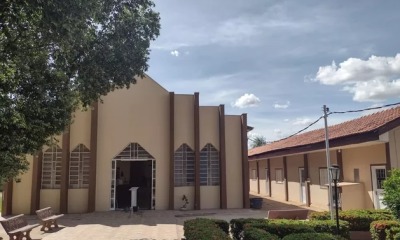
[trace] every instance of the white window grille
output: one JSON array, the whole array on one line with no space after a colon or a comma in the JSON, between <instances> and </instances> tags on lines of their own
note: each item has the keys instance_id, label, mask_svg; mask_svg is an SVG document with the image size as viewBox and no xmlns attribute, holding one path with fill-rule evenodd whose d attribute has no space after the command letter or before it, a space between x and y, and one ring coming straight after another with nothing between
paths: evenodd
<instances>
[{"instance_id":1,"label":"white window grille","mask_svg":"<svg viewBox=\"0 0 400 240\"><path fill-rule=\"evenodd\" d=\"M69 187L72 188L88 188L89 184L90 159L90 151L85 145L81 144L80 144L71 152L70 156L69 179Z\"/></svg>"},{"instance_id":2,"label":"white window grille","mask_svg":"<svg viewBox=\"0 0 400 240\"><path fill-rule=\"evenodd\" d=\"M275 170L275 175L276 183L283 183L284 179L283 173L283 169L282 168L278 168L276 169Z\"/></svg>"},{"instance_id":3,"label":"white window grille","mask_svg":"<svg viewBox=\"0 0 400 240\"><path fill-rule=\"evenodd\" d=\"M220 168L219 153L217 149L211 144L208 143L201 151L200 154L200 185L217 186L221 185L220 184Z\"/></svg>"},{"instance_id":4,"label":"white window grille","mask_svg":"<svg viewBox=\"0 0 400 240\"><path fill-rule=\"evenodd\" d=\"M58 189L60 188L61 178L61 169L62 149L57 145L53 145L43 153L42 165L42 169L41 188L44 189Z\"/></svg>"},{"instance_id":5,"label":"white window grille","mask_svg":"<svg viewBox=\"0 0 400 240\"><path fill-rule=\"evenodd\" d=\"M320 168L319 171L319 178L320 186L323 187L327 187L328 183L328 173L327 168Z\"/></svg>"},{"instance_id":6,"label":"white window grille","mask_svg":"<svg viewBox=\"0 0 400 240\"><path fill-rule=\"evenodd\" d=\"M194 152L187 144L183 144L175 151L174 156L174 186L178 187L181 186L193 186L194 184L195 172L195 159Z\"/></svg>"}]
</instances>

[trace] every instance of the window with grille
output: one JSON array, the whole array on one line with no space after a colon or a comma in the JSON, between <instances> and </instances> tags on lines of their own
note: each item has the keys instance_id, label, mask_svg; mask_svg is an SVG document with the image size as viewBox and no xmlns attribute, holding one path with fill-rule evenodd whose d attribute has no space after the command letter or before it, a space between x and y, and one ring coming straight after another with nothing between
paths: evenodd
<instances>
[{"instance_id":1,"label":"window with grille","mask_svg":"<svg viewBox=\"0 0 400 240\"><path fill-rule=\"evenodd\" d=\"M69 188L88 188L89 184L90 159L90 151L85 145L81 144L80 144L71 152L70 156L69 179Z\"/></svg>"},{"instance_id":2,"label":"window with grille","mask_svg":"<svg viewBox=\"0 0 400 240\"><path fill-rule=\"evenodd\" d=\"M219 153L217 149L211 144L208 144L201 150L200 155L200 185L217 186L221 185L220 184L220 168Z\"/></svg>"},{"instance_id":3,"label":"window with grille","mask_svg":"<svg viewBox=\"0 0 400 240\"><path fill-rule=\"evenodd\" d=\"M276 169L275 170L275 177L276 183L283 183L284 179L283 173L283 169L282 168L278 168Z\"/></svg>"},{"instance_id":4,"label":"window with grille","mask_svg":"<svg viewBox=\"0 0 400 240\"><path fill-rule=\"evenodd\" d=\"M127 159L125 160L138 159L146 159L151 160L149 159L154 159L140 144L136 143L130 143L125 149L116 156L113 158L116 160L122 160Z\"/></svg>"},{"instance_id":5,"label":"window with grille","mask_svg":"<svg viewBox=\"0 0 400 240\"><path fill-rule=\"evenodd\" d=\"M58 189L60 188L61 176L61 168L62 150L58 145L54 145L48 149L44 152L43 151L42 170L41 188L44 189Z\"/></svg>"},{"instance_id":6,"label":"window with grille","mask_svg":"<svg viewBox=\"0 0 400 240\"><path fill-rule=\"evenodd\" d=\"M319 171L319 178L320 186L323 187L327 187L328 183L328 173L327 168L320 168Z\"/></svg>"},{"instance_id":7,"label":"window with grille","mask_svg":"<svg viewBox=\"0 0 400 240\"><path fill-rule=\"evenodd\" d=\"M194 152L187 144L183 144L175 151L174 156L174 186L178 187L181 186L193 186L194 184L195 172L195 161Z\"/></svg>"}]
</instances>

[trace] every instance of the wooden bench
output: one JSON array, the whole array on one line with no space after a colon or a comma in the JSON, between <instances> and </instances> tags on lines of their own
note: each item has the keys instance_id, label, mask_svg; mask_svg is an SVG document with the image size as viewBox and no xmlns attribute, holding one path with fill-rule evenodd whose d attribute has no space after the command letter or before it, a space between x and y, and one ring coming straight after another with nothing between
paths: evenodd
<instances>
[{"instance_id":1,"label":"wooden bench","mask_svg":"<svg viewBox=\"0 0 400 240\"><path fill-rule=\"evenodd\" d=\"M47 230L51 230L52 227L50 226L54 225L54 227L58 228L57 219L63 216L64 216L64 214L56 215L53 212L50 206L46 208L42 209L36 211L36 213L41 222L42 226L41 231L45 231L46 226L49 229Z\"/></svg>"},{"instance_id":2,"label":"wooden bench","mask_svg":"<svg viewBox=\"0 0 400 240\"><path fill-rule=\"evenodd\" d=\"M288 210L269 210L267 214L267 218L270 219L287 219L302 220L306 220L308 216L308 209L292 209Z\"/></svg>"},{"instance_id":3,"label":"wooden bench","mask_svg":"<svg viewBox=\"0 0 400 240\"><path fill-rule=\"evenodd\" d=\"M11 240L15 239L20 240L21 240L25 237L27 240L31 240L30 233L32 229L40 225L36 224L28 225L27 221L23 214L21 214L10 218L0 220L1 224L6 232L9 236Z\"/></svg>"}]
</instances>

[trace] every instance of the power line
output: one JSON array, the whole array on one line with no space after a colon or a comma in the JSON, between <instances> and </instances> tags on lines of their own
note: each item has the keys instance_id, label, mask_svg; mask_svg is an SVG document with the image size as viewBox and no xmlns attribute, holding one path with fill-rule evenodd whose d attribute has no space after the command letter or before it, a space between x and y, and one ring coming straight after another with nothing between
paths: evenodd
<instances>
[{"instance_id":1,"label":"power line","mask_svg":"<svg viewBox=\"0 0 400 240\"><path fill-rule=\"evenodd\" d=\"M328 115L335 114L354 113L372 110L380 109L393 106L400 105L400 102L395 102L397 103L387 104L382 106L376 107L372 107L361 109L354 110L340 111L333 111L328 113ZM269 144L285 140L299 134L303 132L309 128L314 125L321 120L324 116L322 116L304 128L288 136L278 140L272 141L267 141L266 144ZM249 139L252 140L254 143L254 140L253 139Z\"/></svg>"},{"instance_id":2,"label":"power line","mask_svg":"<svg viewBox=\"0 0 400 240\"><path fill-rule=\"evenodd\" d=\"M310 124L306 127L298 131L291 135L281 139L269 142L266 143L269 144L280 141L285 140L298 134L306 130L317 123L318 122L324 117L322 116L320 117L316 120Z\"/></svg>"},{"instance_id":3,"label":"power line","mask_svg":"<svg viewBox=\"0 0 400 240\"><path fill-rule=\"evenodd\" d=\"M337 114L352 113L361 112L365 111L372 110L380 109L393 106L398 105L400 104L400 102L395 102L397 103L388 104L381 106L377 107L373 107L361 109L353 110L341 111L337 111L329 112L328 115L333 114Z\"/></svg>"}]
</instances>

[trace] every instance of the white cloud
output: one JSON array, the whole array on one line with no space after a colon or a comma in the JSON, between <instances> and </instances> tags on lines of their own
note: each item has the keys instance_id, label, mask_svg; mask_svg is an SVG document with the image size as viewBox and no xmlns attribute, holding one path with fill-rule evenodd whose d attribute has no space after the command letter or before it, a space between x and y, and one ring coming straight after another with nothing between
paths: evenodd
<instances>
[{"instance_id":1,"label":"white cloud","mask_svg":"<svg viewBox=\"0 0 400 240\"><path fill-rule=\"evenodd\" d=\"M232 104L234 108L235 107L240 108L254 107L258 106L258 105L261 101L258 97L253 94L250 94L246 93L243 95L235 101L236 102Z\"/></svg>"},{"instance_id":2,"label":"white cloud","mask_svg":"<svg viewBox=\"0 0 400 240\"><path fill-rule=\"evenodd\" d=\"M287 122L289 121L289 119L285 119L282 121Z\"/></svg>"},{"instance_id":3,"label":"white cloud","mask_svg":"<svg viewBox=\"0 0 400 240\"><path fill-rule=\"evenodd\" d=\"M296 120L294 120L292 124L295 125L308 125L312 123L312 120L308 118L296 118Z\"/></svg>"},{"instance_id":4,"label":"white cloud","mask_svg":"<svg viewBox=\"0 0 400 240\"><path fill-rule=\"evenodd\" d=\"M350 58L341 63L340 63L338 67L334 61L331 65L320 67L314 80L326 85L344 85L343 90L347 91L353 94L353 100L361 102L377 102L385 100L392 97L398 97L400 94L400 54L398 54L394 57L385 57L371 56L368 60L364 60L356 58Z\"/></svg>"},{"instance_id":5,"label":"white cloud","mask_svg":"<svg viewBox=\"0 0 400 240\"><path fill-rule=\"evenodd\" d=\"M281 134L282 132L282 130L280 129L275 129L272 131L276 134Z\"/></svg>"},{"instance_id":6,"label":"white cloud","mask_svg":"<svg viewBox=\"0 0 400 240\"><path fill-rule=\"evenodd\" d=\"M178 57L180 53L178 50L174 50L170 52L170 54L176 57Z\"/></svg>"},{"instance_id":7,"label":"white cloud","mask_svg":"<svg viewBox=\"0 0 400 240\"><path fill-rule=\"evenodd\" d=\"M290 101L288 101L284 104L281 104L275 103L274 106L275 109L285 109L289 107L290 105Z\"/></svg>"}]
</instances>

